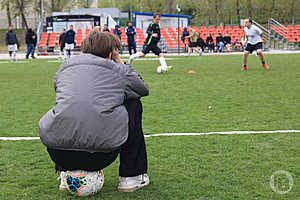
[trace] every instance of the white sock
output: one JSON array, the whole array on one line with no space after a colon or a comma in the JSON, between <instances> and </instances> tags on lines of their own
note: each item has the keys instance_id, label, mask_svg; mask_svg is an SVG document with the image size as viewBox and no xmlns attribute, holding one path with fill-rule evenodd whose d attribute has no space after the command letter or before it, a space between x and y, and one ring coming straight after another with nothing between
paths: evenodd
<instances>
[{"instance_id":1,"label":"white sock","mask_svg":"<svg viewBox=\"0 0 300 200\"><path fill-rule=\"evenodd\" d=\"M14 51L13 54L13 58L15 61L16 57L16 51Z\"/></svg>"},{"instance_id":2,"label":"white sock","mask_svg":"<svg viewBox=\"0 0 300 200\"><path fill-rule=\"evenodd\" d=\"M167 65L164 57L160 57L160 60L161 66L166 67L167 67Z\"/></svg>"},{"instance_id":3,"label":"white sock","mask_svg":"<svg viewBox=\"0 0 300 200\"><path fill-rule=\"evenodd\" d=\"M133 60L134 60L140 57L140 53L135 53L137 54L132 54L129 58L128 63L131 64Z\"/></svg>"},{"instance_id":4,"label":"white sock","mask_svg":"<svg viewBox=\"0 0 300 200\"><path fill-rule=\"evenodd\" d=\"M67 51L64 51L64 58L67 59Z\"/></svg>"},{"instance_id":5,"label":"white sock","mask_svg":"<svg viewBox=\"0 0 300 200\"><path fill-rule=\"evenodd\" d=\"M71 57L75 54L74 53L71 49L70 53L70 57Z\"/></svg>"}]
</instances>

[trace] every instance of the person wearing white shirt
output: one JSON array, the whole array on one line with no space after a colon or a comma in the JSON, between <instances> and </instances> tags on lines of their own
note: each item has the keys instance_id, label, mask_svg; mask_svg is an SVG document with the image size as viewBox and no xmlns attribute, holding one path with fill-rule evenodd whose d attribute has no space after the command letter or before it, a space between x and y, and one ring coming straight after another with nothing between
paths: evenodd
<instances>
[{"instance_id":1,"label":"person wearing white shirt","mask_svg":"<svg viewBox=\"0 0 300 200\"><path fill-rule=\"evenodd\" d=\"M262 63L263 68L268 69L270 68L265 64L265 59L263 54L262 51L263 33L261 29L260 29L256 26L251 23L253 23L251 18L249 18L245 20L244 36L247 40L247 44L244 53L243 66L241 70L243 71L247 70L247 59L250 52L251 55L253 51L256 51L259 56Z\"/></svg>"}]
</instances>

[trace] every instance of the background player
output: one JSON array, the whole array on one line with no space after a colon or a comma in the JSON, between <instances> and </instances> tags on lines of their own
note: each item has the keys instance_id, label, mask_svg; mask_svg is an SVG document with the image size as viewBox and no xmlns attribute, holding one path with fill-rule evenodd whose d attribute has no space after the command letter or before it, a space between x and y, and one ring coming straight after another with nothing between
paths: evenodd
<instances>
[{"instance_id":1,"label":"background player","mask_svg":"<svg viewBox=\"0 0 300 200\"><path fill-rule=\"evenodd\" d=\"M262 65L265 69L269 69L269 67L265 64L265 60L264 56L262 52L262 44L263 38L262 40L263 34L263 33L261 29L260 29L256 26L252 24L252 19L249 18L245 20L245 26L244 30L245 36L247 40L247 44L244 53L243 66L241 70L243 71L247 70L247 58L250 52L251 55L253 51L257 51L257 53L259 56L262 63Z\"/></svg>"},{"instance_id":2,"label":"background player","mask_svg":"<svg viewBox=\"0 0 300 200\"><path fill-rule=\"evenodd\" d=\"M128 63L131 64L133 60L139 58L139 57L143 57L148 53L151 51L156 55L160 56L160 62L162 67L168 71L172 70L174 68L171 66L167 66L164 56L164 55L161 51L161 50L157 45L160 40L161 37L159 23L160 19L160 15L159 13L155 13L153 17L153 21L149 26L147 30L147 33L148 35L145 41L142 52L131 55L129 59Z\"/></svg>"}]
</instances>

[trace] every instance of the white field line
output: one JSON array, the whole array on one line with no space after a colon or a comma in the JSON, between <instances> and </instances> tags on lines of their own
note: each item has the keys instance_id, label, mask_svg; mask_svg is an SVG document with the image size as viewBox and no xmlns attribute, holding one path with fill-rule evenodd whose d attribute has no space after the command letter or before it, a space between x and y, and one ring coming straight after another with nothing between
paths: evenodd
<instances>
[{"instance_id":1,"label":"white field line","mask_svg":"<svg viewBox=\"0 0 300 200\"><path fill-rule=\"evenodd\" d=\"M236 131L220 132L216 132L198 133L165 133L157 134L145 135L146 138L150 137L165 136L191 136L210 135L231 135L236 134L240 135L245 134L264 134L283 133L300 133L300 130L276 130L274 131ZM41 138L37 137L0 137L0 140L10 141L27 140L38 140Z\"/></svg>"},{"instance_id":2,"label":"white field line","mask_svg":"<svg viewBox=\"0 0 300 200\"><path fill-rule=\"evenodd\" d=\"M159 60L159 58L140 58L135 60L135 61L139 61L154 60ZM61 63L65 61L61 60L50 60L47 62L51 63L52 62L56 62ZM165 58L165 60L174 60L178 58L176 58ZM126 58L121 60L127 60L125 61L129 60Z\"/></svg>"},{"instance_id":3,"label":"white field line","mask_svg":"<svg viewBox=\"0 0 300 200\"><path fill-rule=\"evenodd\" d=\"M5 64L9 63L13 64L18 63L30 63L30 61L16 61L12 62L8 61L0 61L0 64Z\"/></svg>"}]
</instances>

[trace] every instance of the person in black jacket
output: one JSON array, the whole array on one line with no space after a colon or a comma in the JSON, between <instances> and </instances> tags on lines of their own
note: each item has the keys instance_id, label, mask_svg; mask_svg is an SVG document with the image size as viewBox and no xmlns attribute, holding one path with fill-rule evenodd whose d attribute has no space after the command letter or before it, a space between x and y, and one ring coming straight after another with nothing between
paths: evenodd
<instances>
[{"instance_id":1,"label":"person in black jacket","mask_svg":"<svg viewBox=\"0 0 300 200\"><path fill-rule=\"evenodd\" d=\"M201 50L201 55L203 53L206 46L205 42L204 41L199 34L197 41L197 47L200 47L202 51Z\"/></svg>"},{"instance_id":2,"label":"person in black jacket","mask_svg":"<svg viewBox=\"0 0 300 200\"><path fill-rule=\"evenodd\" d=\"M31 56L34 60L35 59L34 55L36 43L37 42L36 37L37 39L36 33L30 28L29 28L26 34L26 42L27 48L26 59L29 59L29 54L31 54Z\"/></svg>"},{"instance_id":3,"label":"person in black jacket","mask_svg":"<svg viewBox=\"0 0 300 200\"><path fill-rule=\"evenodd\" d=\"M136 47L135 36L136 35L135 28L133 26L132 22L128 22L128 26L126 30L127 39L128 45L129 54L132 55L132 48L134 52L135 55L136 51Z\"/></svg>"},{"instance_id":4,"label":"person in black jacket","mask_svg":"<svg viewBox=\"0 0 300 200\"><path fill-rule=\"evenodd\" d=\"M73 24L72 26L71 24L69 29L65 34L65 47L67 51L69 59L72 55L73 57L73 50L75 46L75 36L76 34L74 30L73 29ZM66 57L65 58L66 60Z\"/></svg>"},{"instance_id":5,"label":"person in black jacket","mask_svg":"<svg viewBox=\"0 0 300 200\"><path fill-rule=\"evenodd\" d=\"M227 32L224 38L223 37L224 41L224 45L229 53L231 50L231 38Z\"/></svg>"},{"instance_id":6,"label":"person in black jacket","mask_svg":"<svg viewBox=\"0 0 300 200\"><path fill-rule=\"evenodd\" d=\"M110 31L107 24L104 24L104 26L102 30L102 32L110 32Z\"/></svg>"},{"instance_id":7,"label":"person in black jacket","mask_svg":"<svg viewBox=\"0 0 300 200\"><path fill-rule=\"evenodd\" d=\"M59 39L60 51L60 55L59 53L60 58L62 58L62 54L64 54L66 58L66 52L64 52L65 44L65 31L67 30L63 29L63 32L60 34Z\"/></svg>"},{"instance_id":8,"label":"person in black jacket","mask_svg":"<svg viewBox=\"0 0 300 200\"><path fill-rule=\"evenodd\" d=\"M216 38L216 44L219 52L223 52L224 48L224 40L223 36L221 32L219 32L219 34Z\"/></svg>"},{"instance_id":9,"label":"person in black jacket","mask_svg":"<svg viewBox=\"0 0 300 200\"><path fill-rule=\"evenodd\" d=\"M161 50L157 45L160 40L161 37L159 23L160 19L160 15L159 13L155 13L153 16L153 20L151 24L149 26L147 30L147 33L148 35L144 43L143 49L141 53L138 53L131 55L128 61L129 65L130 64L132 63L134 59L136 59L140 57L144 57L145 55L151 51L155 54L155 55L160 56L160 60L161 66L165 72L172 70L174 68L171 66L167 66L164 56L164 55L161 51Z\"/></svg>"},{"instance_id":10,"label":"person in black jacket","mask_svg":"<svg viewBox=\"0 0 300 200\"><path fill-rule=\"evenodd\" d=\"M17 51L19 47L19 43L17 37L16 38L16 33L12 30L14 30L14 28L11 24L9 27L9 30L6 34L6 38L5 36L6 42L7 47L8 45L8 49L11 62L12 61L16 61L16 51Z\"/></svg>"},{"instance_id":11,"label":"person in black jacket","mask_svg":"<svg viewBox=\"0 0 300 200\"><path fill-rule=\"evenodd\" d=\"M209 52L213 53L214 51L214 42L213 38L211 34L210 33L206 40L207 45L208 49Z\"/></svg>"},{"instance_id":12,"label":"person in black jacket","mask_svg":"<svg viewBox=\"0 0 300 200\"><path fill-rule=\"evenodd\" d=\"M187 38L189 35L189 33L186 27L185 27L183 31L181 39L185 46L185 50L186 48L187 50L188 44L185 43L186 36Z\"/></svg>"}]
</instances>

